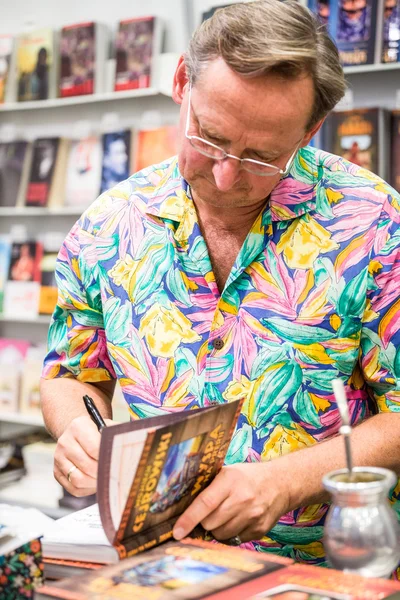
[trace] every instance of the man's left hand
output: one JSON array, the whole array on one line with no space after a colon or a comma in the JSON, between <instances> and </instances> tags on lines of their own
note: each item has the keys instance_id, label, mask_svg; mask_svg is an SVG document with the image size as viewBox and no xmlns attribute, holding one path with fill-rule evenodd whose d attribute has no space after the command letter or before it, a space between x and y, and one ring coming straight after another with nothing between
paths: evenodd
<instances>
[{"instance_id":1,"label":"man's left hand","mask_svg":"<svg viewBox=\"0 0 400 600\"><path fill-rule=\"evenodd\" d=\"M175 539L180 539L188 535L199 523L217 539L221 541L238 536L242 542L261 539L273 526L281 516L290 510L290 495L287 482L287 476L279 467L280 459L265 463L248 463L231 465L223 468L212 482L193 502L180 517L176 523L173 531Z\"/></svg>"}]
</instances>

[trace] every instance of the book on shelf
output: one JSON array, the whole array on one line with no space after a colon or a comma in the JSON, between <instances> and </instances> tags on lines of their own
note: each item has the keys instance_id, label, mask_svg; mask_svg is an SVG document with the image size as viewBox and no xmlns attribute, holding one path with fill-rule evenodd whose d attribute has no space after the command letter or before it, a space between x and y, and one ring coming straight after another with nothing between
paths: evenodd
<instances>
[{"instance_id":1,"label":"book on shelf","mask_svg":"<svg viewBox=\"0 0 400 600\"><path fill-rule=\"evenodd\" d=\"M116 65L114 91L120 91L152 87L153 81L156 57L161 53L162 45L162 25L159 17L150 16L146 17L140 17L119 21L115 43Z\"/></svg>"},{"instance_id":2,"label":"book on shelf","mask_svg":"<svg viewBox=\"0 0 400 600\"><path fill-rule=\"evenodd\" d=\"M67 97L98 93L103 92L105 72L105 64L108 57L107 52L108 47L107 32L105 25L95 22L85 22L71 25L62 28L60 36L60 64L59 97Z\"/></svg>"},{"instance_id":3,"label":"book on shelf","mask_svg":"<svg viewBox=\"0 0 400 600\"><path fill-rule=\"evenodd\" d=\"M172 538L172 529L177 519L201 491L210 483L222 466L240 411L242 400L231 403L128 422L108 427L102 430L97 479L97 505L61 519L43 540L44 557L111 563L139 552Z\"/></svg>"},{"instance_id":4,"label":"book on shelf","mask_svg":"<svg viewBox=\"0 0 400 600\"><path fill-rule=\"evenodd\" d=\"M13 413L19 410L20 381L24 363L30 345L29 341L10 338L0 338L0 413Z\"/></svg>"},{"instance_id":5,"label":"book on shelf","mask_svg":"<svg viewBox=\"0 0 400 600\"><path fill-rule=\"evenodd\" d=\"M69 140L57 137L37 138L33 143L32 158L28 183L26 192L25 203L25 207L43 207L54 206L62 204L65 188L67 162L69 147Z\"/></svg>"},{"instance_id":6,"label":"book on shelf","mask_svg":"<svg viewBox=\"0 0 400 600\"><path fill-rule=\"evenodd\" d=\"M329 15L330 11L330 0L308 0L307 5L310 10L316 14L320 22L328 28Z\"/></svg>"},{"instance_id":7,"label":"book on shelf","mask_svg":"<svg viewBox=\"0 0 400 600\"><path fill-rule=\"evenodd\" d=\"M56 307L58 295L57 283L55 277L55 271L58 252L44 248L40 264L40 290L38 311L40 315L51 315Z\"/></svg>"},{"instance_id":8,"label":"book on shelf","mask_svg":"<svg viewBox=\"0 0 400 600\"><path fill-rule=\"evenodd\" d=\"M5 285L4 300L4 314L13 317L35 318L38 314L38 310L40 289L40 264L43 252L43 247L40 241L28 241L22 242L13 242L11 246L11 254L8 278Z\"/></svg>"},{"instance_id":9,"label":"book on shelf","mask_svg":"<svg viewBox=\"0 0 400 600\"><path fill-rule=\"evenodd\" d=\"M134 137L130 129L113 132L104 133L102 137L102 158L101 181L100 194L113 187L120 182L128 178L131 173L131 165L133 154L133 141Z\"/></svg>"},{"instance_id":10,"label":"book on shelf","mask_svg":"<svg viewBox=\"0 0 400 600\"><path fill-rule=\"evenodd\" d=\"M14 43L14 37L3 33L0 37L0 104L5 102L8 98L7 99L8 85L12 82L10 77L11 65L13 55Z\"/></svg>"},{"instance_id":11,"label":"book on shelf","mask_svg":"<svg viewBox=\"0 0 400 600\"><path fill-rule=\"evenodd\" d=\"M97 136L90 136L83 139L71 141L67 167L66 186L64 198L64 205L70 207L85 208L91 204L98 194L101 182L102 156L102 150L100 138Z\"/></svg>"},{"instance_id":12,"label":"book on shelf","mask_svg":"<svg viewBox=\"0 0 400 600\"><path fill-rule=\"evenodd\" d=\"M32 152L32 145L25 141L15 141L11 142L0 143L0 207L10 207L23 206L24 204L29 174Z\"/></svg>"},{"instance_id":13,"label":"book on shelf","mask_svg":"<svg viewBox=\"0 0 400 600\"><path fill-rule=\"evenodd\" d=\"M369 170L381 177L386 181L389 179L389 162L390 142L389 125L390 113L384 109L376 108L366 108L364 109L355 109L348 111L333 111L328 117L323 127L322 137L323 143L323 149L343 157L353 163Z\"/></svg>"},{"instance_id":14,"label":"book on shelf","mask_svg":"<svg viewBox=\"0 0 400 600\"><path fill-rule=\"evenodd\" d=\"M25 414L42 416L40 400L40 381L44 357L46 353L45 347L39 346L30 346L27 351L23 361L23 368L21 374L21 381L19 401L19 410L21 414Z\"/></svg>"},{"instance_id":15,"label":"book on shelf","mask_svg":"<svg viewBox=\"0 0 400 600\"><path fill-rule=\"evenodd\" d=\"M27 101L44 100L55 96L56 67L55 55L55 35L53 30L49 28L44 28L20 34L17 38L17 56L16 60L17 76L17 97L18 101Z\"/></svg>"},{"instance_id":16,"label":"book on shelf","mask_svg":"<svg viewBox=\"0 0 400 600\"><path fill-rule=\"evenodd\" d=\"M381 0L380 10L383 14L382 33L382 48L381 59L383 63L400 62L400 0Z\"/></svg>"},{"instance_id":17,"label":"book on shelf","mask_svg":"<svg viewBox=\"0 0 400 600\"><path fill-rule=\"evenodd\" d=\"M391 185L398 191L400 191L400 111L393 111L391 118L391 153L390 151L391 158L390 181Z\"/></svg>"},{"instance_id":18,"label":"book on shelf","mask_svg":"<svg viewBox=\"0 0 400 600\"><path fill-rule=\"evenodd\" d=\"M10 238L6 235L0 235L0 314L2 314L4 305L4 297L5 287L8 276L9 269L11 257L11 243Z\"/></svg>"},{"instance_id":19,"label":"book on shelf","mask_svg":"<svg viewBox=\"0 0 400 600\"><path fill-rule=\"evenodd\" d=\"M159 163L176 154L178 150L178 130L176 126L172 125L167 125L157 128L137 131L135 149L134 172L137 172L150 165Z\"/></svg>"}]
</instances>

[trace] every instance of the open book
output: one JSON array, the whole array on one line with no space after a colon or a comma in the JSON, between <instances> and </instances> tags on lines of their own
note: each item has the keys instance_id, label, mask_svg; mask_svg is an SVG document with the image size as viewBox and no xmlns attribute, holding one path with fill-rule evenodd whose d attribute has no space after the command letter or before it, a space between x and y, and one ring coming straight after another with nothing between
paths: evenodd
<instances>
[{"instance_id":1,"label":"open book","mask_svg":"<svg viewBox=\"0 0 400 600\"><path fill-rule=\"evenodd\" d=\"M222 466L241 409L242 401L236 401L231 403L155 417L108 427L102 430L99 459L97 492L98 504L59 520L43 539L43 557L106 563L112 563L157 545L171 538L173 526L178 518L202 490L211 482Z\"/></svg>"}]
</instances>

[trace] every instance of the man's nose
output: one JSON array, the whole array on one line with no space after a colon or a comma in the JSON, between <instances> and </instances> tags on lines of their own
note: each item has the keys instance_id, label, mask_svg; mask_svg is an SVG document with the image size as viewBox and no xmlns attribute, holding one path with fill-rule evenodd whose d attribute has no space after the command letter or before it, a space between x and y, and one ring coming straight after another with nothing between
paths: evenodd
<instances>
[{"instance_id":1,"label":"man's nose","mask_svg":"<svg viewBox=\"0 0 400 600\"><path fill-rule=\"evenodd\" d=\"M239 181L241 165L240 161L228 157L226 158L215 162L212 170L216 186L221 191L228 191Z\"/></svg>"}]
</instances>

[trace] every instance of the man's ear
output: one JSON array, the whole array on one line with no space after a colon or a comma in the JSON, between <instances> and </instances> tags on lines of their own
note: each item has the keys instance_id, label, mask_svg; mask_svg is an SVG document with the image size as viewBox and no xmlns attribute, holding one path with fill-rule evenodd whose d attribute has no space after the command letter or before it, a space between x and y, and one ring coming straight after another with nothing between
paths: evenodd
<instances>
[{"instance_id":1,"label":"man's ear","mask_svg":"<svg viewBox=\"0 0 400 600\"><path fill-rule=\"evenodd\" d=\"M177 104L181 104L184 96L184 91L185 87L188 82L188 79L186 71L186 66L184 61L184 57L182 54L179 59L178 64L176 68L173 80L172 93L172 98Z\"/></svg>"},{"instance_id":2,"label":"man's ear","mask_svg":"<svg viewBox=\"0 0 400 600\"><path fill-rule=\"evenodd\" d=\"M311 130L307 131L300 145L302 147L308 145L310 141L316 134L320 129L325 121L326 117L325 117L319 121L315 124Z\"/></svg>"}]
</instances>

